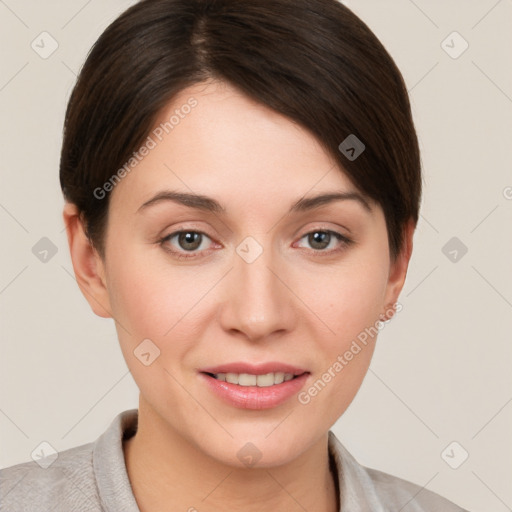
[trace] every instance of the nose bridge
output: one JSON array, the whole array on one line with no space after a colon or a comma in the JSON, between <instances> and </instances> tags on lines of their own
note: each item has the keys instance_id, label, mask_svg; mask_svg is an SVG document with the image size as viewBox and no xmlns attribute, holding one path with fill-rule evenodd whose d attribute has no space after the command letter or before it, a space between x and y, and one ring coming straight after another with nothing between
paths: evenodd
<instances>
[{"instance_id":1,"label":"nose bridge","mask_svg":"<svg viewBox=\"0 0 512 512\"><path fill-rule=\"evenodd\" d=\"M237 246L234 258L234 267L231 273L231 283L229 297L224 305L223 318L224 328L243 332L249 339L254 340L265 337L276 331L290 329L293 319L293 315L290 294L279 278L275 268L279 267L276 256L269 245L265 246L251 237L247 237Z\"/></svg>"}]
</instances>

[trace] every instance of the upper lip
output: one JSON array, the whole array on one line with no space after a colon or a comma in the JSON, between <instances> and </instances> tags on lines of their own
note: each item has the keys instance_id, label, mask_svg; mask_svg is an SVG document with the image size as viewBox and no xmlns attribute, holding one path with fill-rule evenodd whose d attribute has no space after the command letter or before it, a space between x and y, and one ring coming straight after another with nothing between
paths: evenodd
<instances>
[{"instance_id":1,"label":"upper lip","mask_svg":"<svg viewBox=\"0 0 512 512\"><path fill-rule=\"evenodd\" d=\"M289 364L278 362L269 362L258 364L254 364L243 362L233 362L200 369L199 371L203 373L209 373L213 374L224 373L235 373L239 374L244 373L254 375L263 375L269 373L275 373L280 372L293 374L294 376L303 374L307 372L307 370Z\"/></svg>"}]
</instances>

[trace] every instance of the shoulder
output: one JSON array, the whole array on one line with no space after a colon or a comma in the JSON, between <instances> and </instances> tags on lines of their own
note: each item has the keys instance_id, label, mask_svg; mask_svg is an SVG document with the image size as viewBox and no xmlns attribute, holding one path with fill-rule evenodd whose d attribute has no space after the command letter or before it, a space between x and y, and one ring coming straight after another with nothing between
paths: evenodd
<instances>
[{"instance_id":1,"label":"shoulder","mask_svg":"<svg viewBox=\"0 0 512 512\"><path fill-rule=\"evenodd\" d=\"M359 512L379 511L383 512L400 510L402 512L467 512L467 511L443 497L418 485L387 473L360 465L336 437L332 431L329 431L329 450L334 459L338 473L338 478L340 490L341 510L349 510Z\"/></svg>"},{"instance_id":2,"label":"shoulder","mask_svg":"<svg viewBox=\"0 0 512 512\"><path fill-rule=\"evenodd\" d=\"M138 416L137 408L119 413L104 432L93 442L72 448L29 462L19 464L0 470L0 498L1 510L7 512L94 512L106 510L129 512L138 512L138 508L132 492L125 465L122 442L136 431Z\"/></svg>"},{"instance_id":3,"label":"shoulder","mask_svg":"<svg viewBox=\"0 0 512 512\"><path fill-rule=\"evenodd\" d=\"M380 499L385 502L387 501L393 504L398 503L404 503L402 512L468 512L457 505L440 495L413 483L375 469L363 467L366 473L367 473Z\"/></svg>"},{"instance_id":4,"label":"shoulder","mask_svg":"<svg viewBox=\"0 0 512 512\"><path fill-rule=\"evenodd\" d=\"M48 456L38 460L19 464L0 470L0 499L3 511L22 511L26 512L46 510L61 510L94 511L101 510L94 475L92 458L93 450L93 442L60 452L55 456Z\"/></svg>"}]
</instances>

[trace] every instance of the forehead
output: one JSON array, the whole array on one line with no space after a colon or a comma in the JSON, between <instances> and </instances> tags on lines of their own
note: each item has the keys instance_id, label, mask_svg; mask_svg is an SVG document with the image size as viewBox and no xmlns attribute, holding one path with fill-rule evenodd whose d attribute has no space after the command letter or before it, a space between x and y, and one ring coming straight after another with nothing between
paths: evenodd
<instances>
[{"instance_id":1,"label":"forehead","mask_svg":"<svg viewBox=\"0 0 512 512\"><path fill-rule=\"evenodd\" d=\"M122 201L134 211L154 193L164 188L204 194L256 208L270 202L276 203L287 198L298 198L315 189L332 189L355 192L356 188L311 133L288 118L249 98L226 82L211 81L192 86L183 90L160 112L150 133L151 147L113 190L111 203Z\"/></svg>"}]
</instances>

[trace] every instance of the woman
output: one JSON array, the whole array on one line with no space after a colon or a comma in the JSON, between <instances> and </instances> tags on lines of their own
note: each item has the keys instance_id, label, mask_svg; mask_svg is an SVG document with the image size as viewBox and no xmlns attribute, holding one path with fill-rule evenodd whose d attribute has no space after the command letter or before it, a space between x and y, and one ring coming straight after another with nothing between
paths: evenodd
<instances>
[{"instance_id":1,"label":"woman","mask_svg":"<svg viewBox=\"0 0 512 512\"><path fill-rule=\"evenodd\" d=\"M144 0L129 9L109 26L94 46L80 74L67 108L60 174L66 204L63 213L76 280L96 315L114 319L124 357L140 390L139 409L120 413L98 441L62 452L44 468L26 463L1 471L5 510L214 511L224 510L399 511L463 510L441 497L414 484L359 465L330 430L354 398L367 371L378 332L400 307L398 300L406 276L421 196L420 156L406 88L393 60L366 25L336 0Z\"/></svg>"}]
</instances>

